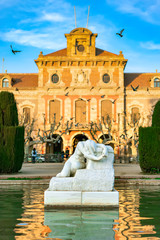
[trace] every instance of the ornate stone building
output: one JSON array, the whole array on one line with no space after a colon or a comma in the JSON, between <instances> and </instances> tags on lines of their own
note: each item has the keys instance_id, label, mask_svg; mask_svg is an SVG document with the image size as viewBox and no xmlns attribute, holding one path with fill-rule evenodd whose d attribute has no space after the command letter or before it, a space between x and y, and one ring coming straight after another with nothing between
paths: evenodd
<instances>
[{"instance_id":1,"label":"ornate stone building","mask_svg":"<svg viewBox=\"0 0 160 240\"><path fill-rule=\"evenodd\" d=\"M128 60L124 58L121 50L118 55L98 48L96 48L96 39L97 35L85 28L77 28L65 35L67 42L67 48L45 55L41 51L35 62L38 68L38 74L23 74L19 73L15 74L10 73L0 74L0 91L9 91L14 93L18 105L19 116L23 116L26 123L35 118L35 122L33 135L36 136L38 129L43 129L45 124L45 130L49 129L55 121L57 123L62 122L54 134L59 136L65 129L65 125L66 121L73 122L72 128L67 133L62 135L59 141L55 144L50 143L42 144L46 152L59 152L63 149L69 148L71 153L79 140L90 138L92 139L90 123L102 124L103 131L99 130L95 132L96 139L103 139L103 134L108 134L108 128L109 124L103 121L109 116L110 122L109 132L116 141L124 134L133 137L134 126L129 128L135 120L140 119L139 124L145 126L150 125L152 108L159 99L160 95L160 73L123 73Z\"/></svg>"}]
</instances>

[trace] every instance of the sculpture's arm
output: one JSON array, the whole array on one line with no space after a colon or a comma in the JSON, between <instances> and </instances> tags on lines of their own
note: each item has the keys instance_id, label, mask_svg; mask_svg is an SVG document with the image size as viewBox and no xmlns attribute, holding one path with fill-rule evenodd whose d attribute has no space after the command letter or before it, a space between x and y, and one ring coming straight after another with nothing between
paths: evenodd
<instances>
[{"instance_id":1,"label":"sculpture's arm","mask_svg":"<svg viewBox=\"0 0 160 240\"><path fill-rule=\"evenodd\" d=\"M90 160L97 161L101 160L104 156L103 152L99 157L98 155L98 157L94 155L86 154L85 152L84 156L85 158Z\"/></svg>"},{"instance_id":2,"label":"sculpture's arm","mask_svg":"<svg viewBox=\"0 0 160 240\"><path fill-rule=\"evenodd\" d=\"M107 146L106 146L102 144L97 144L98 146L99 147L104 150L103 151L104 156L106 156L107 158L108 154L108 151Z\"/></svg>"}]
</instances>

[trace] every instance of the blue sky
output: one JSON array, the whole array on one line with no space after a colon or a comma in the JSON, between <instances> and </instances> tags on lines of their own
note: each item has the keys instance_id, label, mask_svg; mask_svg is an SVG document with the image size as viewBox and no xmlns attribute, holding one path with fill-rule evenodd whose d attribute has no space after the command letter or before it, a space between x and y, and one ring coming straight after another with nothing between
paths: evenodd
<instances>
[{"instance_id":1,"label":"blue sky","mask_svg":"<svg viewBox=\"0 0 160 240\"><path fill-rule=\"evenodd\" d=\"M39 71L33 59L37 59L41 50L44 55L66 47L66 40L63 33L68 33L75 28L74 7L76 5L77 27L86 27L87 20L88 6L90 6L90 14L88 28L98 35L95 46L117 54L122 50L125 58L129 60L124 72L151 72L160 71L160 0L87 0L37 0L0 0L0 71L7 69L8 73L32 73ZM123 38L121 38L115 33L125 28ZM23 50L15 55L11 52L10 45L17 50ZM3 57L4 59L4 69L3 66Z\"/></svg>"}]
</instances>

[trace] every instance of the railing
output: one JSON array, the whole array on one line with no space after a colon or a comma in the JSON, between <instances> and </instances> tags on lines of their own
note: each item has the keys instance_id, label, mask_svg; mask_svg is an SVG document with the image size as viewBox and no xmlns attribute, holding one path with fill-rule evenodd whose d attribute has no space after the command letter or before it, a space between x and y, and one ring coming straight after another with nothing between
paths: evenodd
<instances>
[{"instance_id":1,"label":"railing","mask_svg":"<svg viewBox=\"0 0 160 240\"><path fill-rule=\"evenodd\" d=\"M137 156L129 155L122 154L120 155L115 154L114 157L114 163L127 163L125 164L132 163L138 163L139 162L139 158L137 154Z\"/></svg>"},{"instance_id":2,"label":"railing","mask_svg":"<svg viewBox=\"0 0 160 240\"><path fill-rule=\"evenodd\" d=\"M64 160L68 160L64 157L64 158L61 157L63 156L59 153L55 154L37 154L36 161L38 163L44 163L42 162L48 163L46 162L53 163L60 163L66 161ZM116 164L123 163L127 163L125 164L132 163L138 163L139 161L138 156L127 155L123 154L118 154L120 155L115 154L114 157L114 163L118 163ZM24 160L24 162L32 162L32 157L30 153L29 155L25 155Z\"/></svg>"},{"instance_id":3,"label":"railing","mask_svg":"<svg viewBox=\"0 0 160 240\"><path fill-rule=\"evenodd\" d=\"M36 162L40 163L47 162L59 163L64 161L64 160L61 155L61 153L56 153L58 154L38 154L37 153ZM32 162L32 158L31 154L26 155L28 154L26 154L24 158L24 162Z\"/></svg>"}]
</instances>

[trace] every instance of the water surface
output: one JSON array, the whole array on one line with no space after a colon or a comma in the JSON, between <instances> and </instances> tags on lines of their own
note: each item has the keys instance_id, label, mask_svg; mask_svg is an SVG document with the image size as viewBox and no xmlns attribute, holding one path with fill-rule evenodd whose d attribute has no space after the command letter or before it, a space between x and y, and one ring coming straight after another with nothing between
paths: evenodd
<instances>
[{"instance_id":1,"label":"water surface","mask_svg":"<svg viewBox=\"0 0 160 240\"><path fill-rule=\"evenodd\" d=\"M14 239L23 240L39 240L43 239L66 240L91 240L130 239L142 239L147 240L160 239L160 216L159 212L160 202L160 188L157 186L116 186L116 188L119 192L120 200L119 210L105 211L81 211L75 210L55 211L44 211L44 190L46 190L48 186L27 185L9 185L5 186L0 185L0 238L4 240L10 240Z\"/></svg>"}]
</instances>

